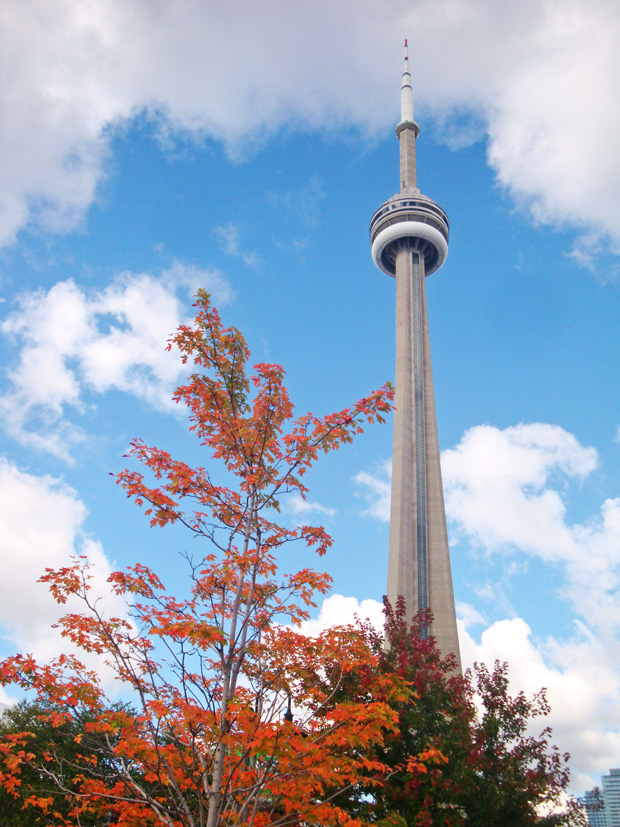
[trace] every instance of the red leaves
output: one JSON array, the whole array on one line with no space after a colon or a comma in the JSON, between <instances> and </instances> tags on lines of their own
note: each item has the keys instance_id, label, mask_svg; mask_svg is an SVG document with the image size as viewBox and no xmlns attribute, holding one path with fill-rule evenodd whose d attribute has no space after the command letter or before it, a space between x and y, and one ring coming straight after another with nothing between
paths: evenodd
<instances>
[{"instance_id":1,"label":"red leaves","mask_svg":"<svg viewBox=\"0 0 620 827\"><path fill-rule=\"evenodd\" d=\"M183 525L202 541L195 564L189 557L190 587L182 598L171 597L153 570L141 563L109 576L113 594L127 599L129 618L107 616L104 604L89 595L89 566L84 559L43 576L58 603L80 598L85 612L67 614L60 622L63 636L84 652L102 656L136 709L114 706L105 697L98 677L69 655L43 667L29 657L12 657L0 665L0 682L33 690L51 708L44 721L57 730L80 721L81 731L72 737L75 776L68 785L61 772L53 776L59 800L70 801L73 815L58 817L58 823L81 823L82 816L123 827L155 823L176 827L205 824L207 812L210 826L310 823L352 825L358 824L332 801L332 791L364 780L367 785L379 784L386 767L364 751L395 730L396 715L387 702L408 696L406 685L396 677L387 683L376 675L377 698L370 702L367 690L354 698L341 698L341 684L354 674L371 675L377 660L360 633L347 629L330 630L316 639L300 636L281 624L303 622L317 595L327 593L332 579L305 567L283 576L276 562L286 545L297 539L323 556L333 541L321 526L283 527L274 521L281 498L292 492L305 497L307 490L301 480L319 456L350 442L356 434L390 410L393 393L389 384L344 410L321 418L308 413L295 421L281 366L261 363L248 375L249 350L239 330L224 327L206 292L198 292L194 325L181 327L169 342L195 371L173 397L188 408L192 430L214 460L223 463L228 487L213 483L211 467L191 466L163 450L134 439L129 454L143 469L120 472L116 481L157 527ZM26 756L19 741L6 748L4 788L19 786L19 767L24 760L41 771L56 759L53 748ZM293 724L282 717L285 700L290 697L303 721ZM33 792L27 803L46 813L54 802Z\"/></svg>"},{"instance_id":2,"label":"red leaves","mask_svg":"<svg viewBox=\"0 0 620 827\"><path fill-rule=\"evenodd\" d=\"M300 526L301 537L305 540L306 545L310 548L315 547L319 556L323 556L331 546L333 542L332 538L326 533L323 527Z\"/></svg>"},{"instance_id":3,"label":"red leaves","mask_svg":"<svg viewBox=\"0 0 620 827\"><path fill-rule=\"evenodd\" d=\"M134 594L146 598L154 598L156 592L164 591L164 586L154 572L149 568L141 564L136 564L124 572L116 571L109 576L108 580L113 586L114 593L119 594Z\"/></svg>"},{"instance_id":4,"label":"red leaves","mask_svg":"<svg viewBox=\"0 0 620 827\"><path fill-rule=\"evenodd\" d=\"M55 570L48 568L44 569L46 573L39 579L39 582L48 583L50 592L56 601L60 604L64 604L70 595L84 593L88 588L88 582L87 567L82 566L78 560L85 558L77 558L73 565Z\"/></svg>"},{"instance_id":5,"label":"red leaves","mask_svg":"<svg viewBox=\"0 0 620 827\"><path fill-rule=\"evenodd\" d=\"M530 734L533 719L549 711L543 690L531 699L519 692L513 697L509 691L508 665L497 662L492 670L480 664L463 677L455 673L454 658L441 658L433 637L426 634L432 619L428 612L421 612L410 621L401 598L394 609L387 604L385 629L389 647L377 647L380 669L386 678L395 675L407 681L413 692L413 698L398 704L399 730L397 738L388 737L381 755L393 772L389 783L376 794L379 815L401 817L409 824L450 826L520 823L538 823L539 807L557 810L554 823L571 824L570 806L566 808L566 790L569 778L567 760L551 743L549 728L544 729L537 737Z\"/></svg>"}]
</instances>

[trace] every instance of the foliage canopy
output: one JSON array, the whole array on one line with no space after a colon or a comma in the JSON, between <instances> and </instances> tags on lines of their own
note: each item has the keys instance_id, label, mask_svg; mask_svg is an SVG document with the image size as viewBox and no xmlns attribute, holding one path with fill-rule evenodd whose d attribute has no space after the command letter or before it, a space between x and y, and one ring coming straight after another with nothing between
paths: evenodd
<instances>
[{"instance_id":1,"label":"foliage canopy","mask_svg":"<svg viewBox=\"0 0 620 827\"><path fill-rule=\"evenodd\" d=\"M225 487L214 483L212 467L193 467L140 440L133 441L130 455L143 469L122 471L117 481L157 527L180 523L208 544L196 559L189 560L191 587L187 596L171 596L155 572L142 562L110 576L111 591L127 600L127 616L106 616L106 604L90 588L89 562L84 558L42 577L59 604L82 602L82 611L69 611L60 621L63 636L88 658L100 657L114 673L133 709L113 705L98 674L72 654L64 654L49 664L40 664L30 655L16 655L0 664L0 680L33 692L41 706L40 725L76 733L67 773L59 775L54 752L33 748L37 734L23 730L1 743L0 785L37 811L42 824L78 824L90 817L118 825L164 824L173 827L309 823L348 824L355 820L332 799L333 788L379 783L385 769L369 748L395 726L395 713L386 700L407 697L407 685L377 679L385 700L338 696L338 686L352 669L374 669L377 657L354 629L334 628L313 639L296 632L316 597L329 589L330 576L305 567L283 574L276 557L295 540L323 555L332 542L322 526L284 527L277 521L280 497L292 492L307 496L303 477L319 456L350 442L365 424L380 421L390 408L392 392L388 385L344 410L321 418L308 414L295 419L279 365L259 364L248 375L249 350L240 332L223 326L206 293L198 292L194 325L181 327L171 341L194 372L174 397L188 407L192 430L213 459L221 461L236 485ZM300 713L295 723L283 712L290 701ZM30 770L38 775L37 791L31 795Z\"/></svg>"},{"instance_id":2,"label":"foliage canopy","mask_svg":"<svg viewBox=\"0 0 620 827\"><path fill-rule=\"evenodd\" d=\"M561 754L551 741L551 729L545 726L536 736L536 721L550 712L544 688L529 699L523 691L511 696L508 664L496 661L493 669L478 663L463 676L459 674L454 656L442 657L432 636L425 635L433 620L429 612L420 612L410 623L404 603L401 598L393 609L386 601L385 639L370 627L364 627L369 644L377 656L379 674L397 680L406 680L413 693L409 697L392 703L398 715L398 731L389 733L383 742L372 747L378 760L392 769L388 781L365 796L358 796L356 809L386 827L402 825L460 827L487 827L492 824L513 827L569 825L584 827L587 823L582 807L566 793L569 781L568 754ZM431 759L420 762L420 755Z\"/></svg>"},{"instance_id":3,"label":"foliage canopy","mask_svg":"<svg viewBox=\"0 0 620 827\"><path fill-rule=\"evenodd\" d=\"M89 827L93 825L191 827L255 827L315 824L351 827L374 822L384 827L578 825L582 816L573 802L564 807L569 760L550 743L550 730L531 736L531 721L549 712L544 690L532 698L510 695L507 664L476 665L472 674L458 675L454 658L442 658L432 637L422 634L432 618L422 613L409 623L403 602L386 607L385 639L368 625L330 628L313 639L298 631L316 597L329 589L330 576L306 567L285 574L280 561L295 540L323 556L332 540L322 527L280 525L280 500L290 492L306 498L304 476L320 455L339 448L391 409L392 391L389 384L346 409L321 418L308 414L295 419L279 365L258 364L248 375L249 350L239 330L224 327L206 292L198 292L194 326L182 326L170 342L194 371L174 397L189 410L191 429L211 457L211 465L194 467L136 439L129 454L142 468L120 472L118 482L156 528L178 523L205 542L197 558L187 558L190 585L186 595L171 595L151 567L141 562L109 576L110 590L126 602L127 613L111 617L101 596L93 593L87 558L42 576L58 603L68 607L59 627L73 649L45 665L22 653L0 662L0 683L28 690L35 699L6 715L0 726L0 793L16 826ZM113 703L97 670L86 668L85 660L107 664L130 705ZM212 460L220 461L235 485L216 484ZM541 819L540 805L557 810Z\"/></svg>"}]
</instances>

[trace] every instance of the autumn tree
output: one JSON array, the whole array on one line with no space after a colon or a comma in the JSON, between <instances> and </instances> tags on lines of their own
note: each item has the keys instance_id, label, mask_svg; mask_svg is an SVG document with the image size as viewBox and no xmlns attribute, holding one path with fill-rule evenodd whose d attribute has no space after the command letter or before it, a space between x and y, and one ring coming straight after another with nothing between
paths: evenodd
<instances>
[{"instance_id":1,"label":"autumn tree","mask_svg":"<svg viewBox=\"0 0 620 827\"><path fill-rule=\"evenodd\" d=\"M248 377L249 350L239 331L223 326L206 293L198 292L195 324L181 327L169 343L194 370L187 383L176 391L175 400L188 408L192 431L211 458L209 465L192 466L136 439L129 455L143 467L121 472L117 481L157 528L180 524L204 543L195 558L188 558L191 586L186 596L172 596L152 568L142 562L110 576L112 592L127 599L128 616L108 616L105 603L91 588L88 560L81 559L42 578L59 604L80 599L84 610L67 613L60 622L62 634L77 652L98 656L113 671L134 711L111 704L98 673L85 667L76 654L63 654L48 665L20 653L0 664L1 683L29 690L43 706L55 710L40 719L54 728L76 727L71 783L58 773L54 754L34 754L27 735L1 747L0 784L27 805L36 808L42 824L82 825L88 817L121 826L159 824L171 827L215 827L219 825L355 824L355 820L336 802L337 791L379 784L388 770L371 748L396 727L394 705L409 695L404 682L376 671L378 657L361 634L350 628L332 628L313 640L296 631L317 596L329 589L330 576L291 564L289 548L295 540L323 555L332 543L324 528L305 525L290 529L279 524L280 499L292 492L305 499L304 475L320 455L349 443L365 424L380 421L390 407L391 391L388 385L343 411L323 417L307 414L295 420L280 366L258 363ZM339 688L355 670L375 673L375 694L342 695ZM45 783L34 794L25 769L33 767ZM220 484L212 461L219 460L234 485Z\"/></svg>"},{"instance_id":2,"label":"autumn tree","mask_svg":"<svg viewBox=\"0 0 620 827\"><path fill-rule=\"evenodd\" d=\"M408 698L393 703L398 716L398 730L372 749L378 760L393 769L386 784L363 793L369 817L385 825L468 827L547 825L585 825L583 809L565 793L569 782L568 754L561 754L551 741L551 729L545 726L538 735L531 735L537 718L544 718L550 711L544 689L529 699L524 693L510 694L508 664L497 661L492 670L479 663L463 676L458 674L454 656L442 657L432 636L426 634L432 620L429 612L420 612L410 623L403 600L393 608L386 602L385 639L367 626L364 631L378 658L378 669L383 678L406 679L414 693ZM419 761L425 750L433 749L432 760Z\"/></svg>"},{"instance_id":3,"label":"autumn tree","mask_svg":"<svg viewBox=\"0 0 620 827\"><path fill-rule=\"evenodd\" d=\"M464 815L461 797L463 789L463 775L471 750L471 731L475 715L470 684L459 674L454 656L442 658L433 636L426 634L431 622L430 612L420 612L410 623L404 602L401 598L394 608L385 600L385 640L366 626L366 632L377 656L379 673L407 681L412 689L410 698L397 702L398 731L387 738L385 744L377 746L378 758L392 768L389 782L373 794L373 818L378 821L397 819L409 825L462 825ZM417 757L425 750L434 749L434 762L421 763Z\"/></svg>"},{"instance_id":4,"label":"autumn tree","mask_svg":"<svg viewBox=\"0 0 620 827\"><path fill-rule=\"evenodd\" d=\"M470 822L477 825L488 824L488 813L495 814L505 825L558 824L574 823L576 813L572 807L565 808L566 791L570 778L568 763L570 755L561 753L551 741L551 729L546 725L538 735L531 734L533 719L546 717L551 712L544 688L529 699L522 691L513 696L510 692L508 663L496 661L492 670L481 664L474 664L472 678L481 707L473 729L473 747L470 757L472 767L471 784L464 797Z\"/></svg>"}]
</instances>

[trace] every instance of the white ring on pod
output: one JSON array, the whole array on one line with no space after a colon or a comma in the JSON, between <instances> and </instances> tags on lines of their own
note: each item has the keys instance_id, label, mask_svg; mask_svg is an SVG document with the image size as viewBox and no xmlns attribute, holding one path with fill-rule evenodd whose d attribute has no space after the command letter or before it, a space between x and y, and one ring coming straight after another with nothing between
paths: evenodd
<instances>
[{"instance_id":1,"label":"white ring on pod","mask_svg":"<svg viewBox=\"0 0 620 827\"><path fill-rule=\"evenodd\" d=\"M382 259L383 251L390 243L399 238L410 237L422 238L432 244L436 249L438 256L437 264L428 274L437 270L444 264L448 253L448 243L440 231L424 222L412 221L405 221L393 224L387 227L378 234L372 245L372 257L376 266L386 274L395 277L392 273L383 266Z\"/></svg>"}]
</instances>

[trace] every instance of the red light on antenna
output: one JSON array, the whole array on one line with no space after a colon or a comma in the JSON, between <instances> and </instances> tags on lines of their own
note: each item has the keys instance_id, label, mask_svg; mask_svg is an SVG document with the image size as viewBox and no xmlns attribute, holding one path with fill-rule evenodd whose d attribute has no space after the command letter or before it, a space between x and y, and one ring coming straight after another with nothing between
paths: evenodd
<instances>
[{"instance_id":1,"label":"red light on antenna","mask_svg":"<svg viewBox=\"0 0 620 827\"><path fill-rule=\"evenodd\" d=\"M406 48L408 46L408 42L406 38L405 40L405 44L404 44Z\"/></svg>"}]
</instances>

